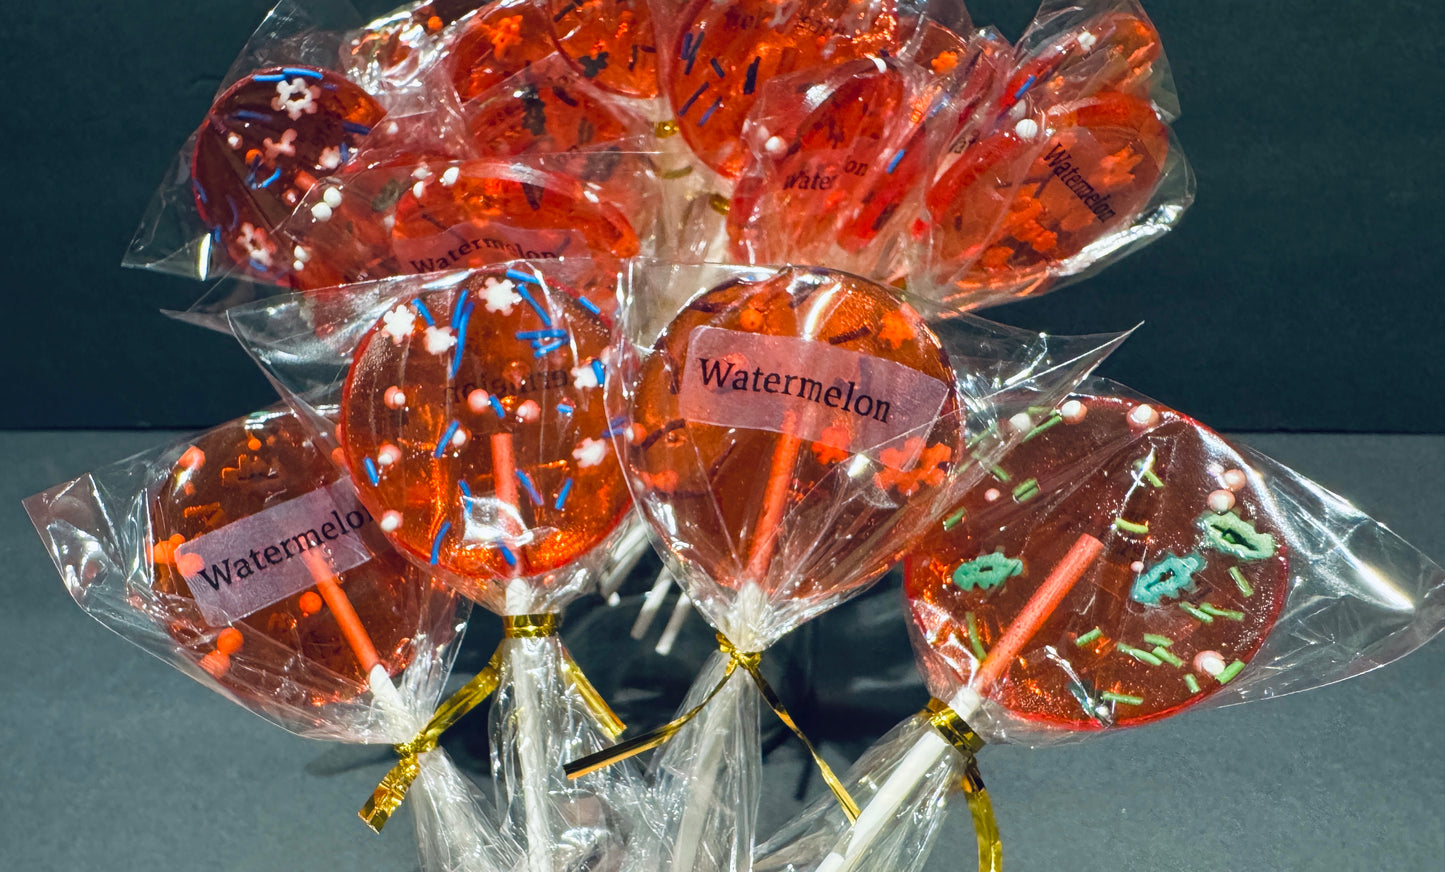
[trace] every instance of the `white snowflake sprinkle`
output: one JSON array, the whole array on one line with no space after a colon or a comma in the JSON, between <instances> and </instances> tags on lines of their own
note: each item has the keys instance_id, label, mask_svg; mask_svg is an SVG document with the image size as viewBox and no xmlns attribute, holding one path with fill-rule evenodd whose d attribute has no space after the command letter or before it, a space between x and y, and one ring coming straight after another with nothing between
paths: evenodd
<instances>
[{"instance_id":1,"label":"white snowflake sprinkle","mask_svg":"<svg viewBox=\"0 0 1445 872\"><path fill-rule=\"evenodd\" d=\"M413 333L416 317L412 311L404 305L400 305L383 316L384 325L383 330L392 340L398 346Z\"/></svg>"},{"instance_id":2,"label":"white snowflake sprinkle","mask_svg":"<svg viewBox=\"0 0 1445 872\"><path fill-rule=\"evenodd\" d=\"M321 152L318 158L318 166L327 170L333 170L340 166L341 162L341 155L339 147L328 147Z\"/></svg>"},{"instance_id":3,"label":"white snowflake sprinkle","mask_svg":"<svg viewBox=\"0 0 1445 872\"><path fill-rule=\"evenodd\" d=\"M239 149L242 143L242 138L236 132L230 132L227 137L227 144L233 149Z\"/></svg>"},{"instance_id":4,"label":"white snowflake sprinkle","mask_svg":"<svg viewBox=\"0 0 1445 872\"><path fill-rule=\"evenodd\" d=\"M433 325L426 328L425 333L425 347L428 352L435 355L443 354L455 346L457 340L450 327L441 327Z\"/></svg>"},{"instance_id":5,"label":"white snowflake sprinkle","mask_svg":"<svg viewBox=\"0 0 1445 872\"><path fill-rule=\"evenodd\" d=\"M273 160L280 155L294 156L296 152L294 144L298 134L295 129L289 128L283 132L279 143L268 137L263 140L263 144L267 160Z\"/></svg>"},{"instance_id":6,"label":"white snowflake sprinkle","mask_svg":"<svg viewBox=\"0 0 1445 872\"><path fill-rule=\"evenodd\" d=\"M522 302L522 297L514 291L515 285L509 280L503 280L499 281L493 278L487 278L484 284L483 297L487 310L491 312L499 312L504 315L509 315L514 307Z\"/></svg>"},{"instance_id":7,"label":"white snowflake sprinkle","mask_svg":"<svg viewBox=\"0 0 1445 872\"><path fill-rule=\"evenodd\" d=\"M273 249L265 231L248 223L243 223L240 228L241 232L239 242L245 248L248 258L266 268L271 267Z\"/></svg>"},{"instance_id":8,"label":"white snowflake sprinkle","mask_svg":"<svg viewBox=\"0 0 1445 872\"><path fill-rule=\"evenodd\" d=\"M590 363L570 369L574 385L578 389L583 389L596 388L600 386L595 369Z\"/></svg>"},{"instance_id":9,"label":"white snowflake sprinkle","mask_svg":"<svg viewBox=\"0 0 1445 872\"><path fill-rule=\"evenodd\" d=\"M321 95L318 87L309 86L304 78L298 77L288 82L283 79L276 84L277 96L272 100L271 107L277 111L285 111L293 121L298 120L302 114L315 114L319 109L315 99Z\"/></svg>"},{"instance_id":10,"label":"white snowflake sprinkle","mask_svg":"<svg viewBox=\"0 0 1445 872\"><path fill-rule=\"evenodd\" d=\"M573 451L573 456L577 461L579 467L584 468L600 465L607 456L608 442L598 439L584 438Z\"/></svg>"}]
</instances>

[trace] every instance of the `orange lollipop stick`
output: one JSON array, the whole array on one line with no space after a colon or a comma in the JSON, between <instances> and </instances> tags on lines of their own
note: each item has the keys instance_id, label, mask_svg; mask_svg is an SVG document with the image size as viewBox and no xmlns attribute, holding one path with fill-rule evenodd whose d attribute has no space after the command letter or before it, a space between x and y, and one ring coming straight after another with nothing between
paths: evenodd
<instances>
[{"instance_id":1,"label":"orange lollipop stick","mask_svg":"<svg viewBox=\"0 0 1445 872\"><path fill-rule=\"evenodd\" d=\"M758 525L754 538L747 568L748 577L755 583L760 583L766 572L774 553L779 527L793 481L793 471L801 445L801 438L790 434L782 434L773 456L762 509L759 514ZM790 414L786 420L790 426L793 422Z\"/></svg>"},{"instance_id":2,"label":"orange lollipop stick","mask_svg":"<svg viewBox=\"0 0 1445 872\"><path fill-rule=\"evenodd\" d=\"M344 637L359 661L364 671L371 673L381 662L373 643L350 601L338 583L335 575L326 559L317 548L311 548L302 552L301 556L316 583L317 590L333 614Z\"/></svg>"}]
</instances>

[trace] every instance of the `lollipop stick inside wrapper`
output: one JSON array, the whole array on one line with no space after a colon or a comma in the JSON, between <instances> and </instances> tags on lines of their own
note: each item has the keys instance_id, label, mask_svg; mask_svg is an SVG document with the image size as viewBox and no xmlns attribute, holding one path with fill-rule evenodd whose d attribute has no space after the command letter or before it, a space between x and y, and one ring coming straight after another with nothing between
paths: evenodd
<instances>
[{"instance_id":1,"label":"lollipop stick inside wrapper","mask_svg":"<svg viewBox=\"0 0 1445 872\"><path fill-rule=\"evenodd\" d=\"M612 358L610 321L599 304L616 293L600 264L513 263L491 269L359 286L337 305L327 304L325 325L305 326L306 298L233 314L233 324L281 385L340 400L337 458L357 476L359 497L392 544L414 564L503 616L504 639L493 659L497 695L492 708L493 762L508 828L526 845L529 868L538 872L620 853L635 829L643 828L639 780L624 766L569 783L561 764L614 742L622 727L584 677L557 636L562 608L593 585L615 545L623 541L632 500L610 441L602 387ZM305 380L318 368L333 377L320 387Z\"/></svg>"},{"instance_id":2,"label":"lollipop stick inside wrapper","mask_svg":"<svg viewBox=\"0 0 1445 872\"><path fill-rule=\"evenodd\" d=\"M930 690L992 741L1044 744L1073 740L1107 729L1147 723L1197 705L1223 705L1327 684L1397 658L1431 638L1445 623L1445 571L1345 502L1262 455L1230 444L1198 422L1109 382L1094 381L1070 398L1003 459L991 477L972 488L908 558L905 587L918 659ZM878 787L851 830L827 810L815 812L770 844L767 868L839 870L876 867L886 858L915 857L919 869L939 816L925 805L942 766L956 782L966 762L937 731L920 726L910 732L911 746L896 737L875 766L853 776ZM821 861L818 847L830 841L832 849Z\"/></svg>"},{"instance_id":3,"label":"lollipop stick inside wrapper","mask_svg":"<svg viewBox=\"0 0 1445 872\"><path fill-rule=\"evenodd\" d=\"M639 508L662 546L663 558L701 614L719 631L720 649L697 680L677 721L614 752L576 761L568 770L580 773L667 742L656 761L664 834L659 856L636 860L666 869L741 868L750 863L760 761L757 713L760 698L791 727L786 710L757 671L763 651L786 632L866 587L901 554L964 482L976 479L1006 445L1024 436L1015 419L1030 403L1047 408L1100 361L1118 338L1067 340L1023 334L970 318L952 322L937 333L886 288L846 274L822 270L642 265L632 272L624 348L607 395L614 439ZM687 298L680 313L665 301ZM1002 421L998 402L1010 405Z\"/></svg>"},{"instance_id":4,"label":"lollipop stick inside wrapper","mask_svg":"<svg viewBox=\"0 0 1445 872\"><path fill-rule=\"evenodd\" d=\"M272 723L304 737L397 745L411 741L421 730L443 687L468 609L464 601L429 580L391 550L346 477L334 466L303 424L291 412L263 411L69 482L26 500L26 507L78 605L107 627ZM505 869L514 850L469 799L447 813L471 829L475 860L465 869ZM427 788L469 797L459 774L440 753L423 753L415 760Z\"/></svg>"}]
</instances>

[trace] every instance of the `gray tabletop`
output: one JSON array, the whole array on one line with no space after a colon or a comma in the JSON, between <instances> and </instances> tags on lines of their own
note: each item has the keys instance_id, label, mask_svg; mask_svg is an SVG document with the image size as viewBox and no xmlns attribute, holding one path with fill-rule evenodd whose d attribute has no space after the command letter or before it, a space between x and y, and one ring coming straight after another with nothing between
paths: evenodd
<instances>
[{"instance_id":1,"label":"gray tabletop","mask_svg":"<svg viewBox=\"0 0 1445 872\"><path fill-rule=\"evenodd\" d=\"M0 676L0 868L23 870L269 870L408 870L416 867L410 824L400 819L378 837L362 827L354 812L389 764L385 750L333 746L291 737L185 678L88 620L69 600L17 503L22 497L163 440L162 432L0 433L0 445L13 470L0 487L0 551L7 569L0 577L0 650L9 666ZM1445 644L1438 640L1399 663L1334 687L1264 703L1207 711L1053 750L989 748L983 762L1005 837L1009 870L1445 870ZM1342 493L1440 561L1445 554L1445 438L1299 435L1248 436L1244 440ZM802 762L790 743L770 755L759 829L766 834L797 807L793 790ZM954 810L929 866L938 872L972 868L972 836L965 811ZM828 757L844 763L838 748L824 748Z\"/></svg>"}]
</instances>

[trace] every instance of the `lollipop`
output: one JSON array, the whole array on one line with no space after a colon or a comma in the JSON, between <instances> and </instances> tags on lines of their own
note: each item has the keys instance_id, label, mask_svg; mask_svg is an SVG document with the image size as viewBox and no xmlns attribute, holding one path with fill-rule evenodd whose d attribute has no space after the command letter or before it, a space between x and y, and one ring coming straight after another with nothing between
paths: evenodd
<instances>
[{"instance_id":1,"label":"lollipop","mask_svg":"<svg viewBox=\"0 0 1445 872\"><path fill-rule=\"evenodd\" d=\"M452 83L458 96L464 103L482 96L511 76L553 53L556 47L547 36L550 25L539 6L531 0L504 0L489 5L467 21L448 47L446 55Z\"/></svg>"},{"instance_id":2,"label":"lollipop","mask_svg":"<svg viewBox=\"0 0 1445 872\"><path fill-rule=\"evenodd\" d=\"M274 229L286 219L317 180L336 171L386 112L365 91L335 73L306 66L262 69L239 80L216 100L198 134L191 166L192 189L201 219L212 229L213 238L237 265L256 275L278 281L288 274L294 257L271 237Z\"/></svg>"},{"instance_id":3,"label":"lollipop","mask_svg":"<svg viewBox=\"0 0 1445 872\"><path fill-rule=\"evenodd\" d=\"M605 90L628 97L651 98L658 93L656 46L649 4L644 0L548 0L547 7L551 13L553 33L559 48L583 75Z\"/></svg>"}]
</instances>

